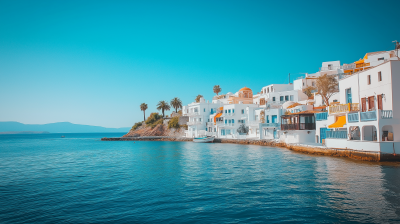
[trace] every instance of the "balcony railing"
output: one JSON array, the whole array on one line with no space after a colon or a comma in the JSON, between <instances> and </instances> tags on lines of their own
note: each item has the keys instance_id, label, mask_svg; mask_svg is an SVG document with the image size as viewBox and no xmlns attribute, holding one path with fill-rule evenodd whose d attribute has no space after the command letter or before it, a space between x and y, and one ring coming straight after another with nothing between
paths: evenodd
<instances>
[{"instance_id":1,"label":"balcony railing","mask_svg":"<svg viewBox=\"0 0 400 224\"><path fill-rule=\"evenodd\" d=\"M319 121L323 120L327 120L328 114L327 112L322 112L324 113L317 113L316 116L316 120Z\"/></svg>"},{"instance_id":2,"label":"balcony railing","mask_svg":"<svg viewBox=\"0 0 400 224\"><path fill-rule=\"evenodd\" d=\"M201 114L198 112L191 112L189 113L185 114L188 116L197 116Z\"/></svg>"},{"instance_id":3,"label":"balcony railing","mask_svg":"<svg viewBox=\"0 0 400 224\"><path fill-rule=\"evenodd\" d=\"M393 111L391 110L382 110L381 113L381 119L388 119L393 118Z\"/></svg>"},{"instance_id":4,"label":"balcony railing","mask_svg":"<svg viewBox=\"0 0 400 224\"><path fill-rule=\"evenodd\" d=\"M266 127L279 127L280 123L265 123L261 126Z\"/></svg>"},{"instance_id":5,"label":"balcony railing","mask_svg":"<svg viewBox=\"0 0 400 224\"><path fill-rule=\"evenodd\" d=\"M360 113L360 121L376 121L377 119L377 117L376 110L373 111L361 112Z\"/></svg>"},{"instance_id":6,"label":"balcony railing","mask_svg":"<svg viewBox=\"0 0 400 224\"><path fill-rule=\"evenodd\" d=\"M294 124L281 124L281 130L315 130L315 123L296 123Z\"/></svg>"},{"instance_id":7,"label":"balcony railing","mask_svg":"<svg viewBox=\"0 0 400 224\"><path fill-rule=\"evenodd\" d=\"M347 139L347 131L326 131L326 138L342 139Z\"/></svg>"},{"instance_id":8,"label":"balcony railing","mask_svg":"<svg viewBox=\"0 0 400 224\"><path fill-rule=\"evenodd\" d=\"M187 124L188 126L193 125L201 125L202 123L203 122L195 121L189 121L191 122L187 122Z\"/></svg>"},{"instance_id":9,"label":"balcony railing","mask_svg":"<svg viewBox=\"0 0 400 224\"><path fill-rule=\"evenodd\" d=\"M342 104L331 106L329 106L329 114L339 113L355 111L359 111L359 104L357 103L350 103L346 104Z\"/></svg>"},{"instance_id":10,"label":"balcony railing","mask_svg":"<svg viewBox=\"0 0 400 224\"><path fill-rule=\"evenodd\" d=\"M349 113L348 116L348 122L350 123L359 122L359 113Z\"/></svg>"}]
</instances>

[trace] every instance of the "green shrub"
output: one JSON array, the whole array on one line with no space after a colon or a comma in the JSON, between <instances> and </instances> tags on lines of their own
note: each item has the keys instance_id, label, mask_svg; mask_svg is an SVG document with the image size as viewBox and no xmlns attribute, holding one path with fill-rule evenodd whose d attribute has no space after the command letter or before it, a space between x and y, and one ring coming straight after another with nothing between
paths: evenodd
<instances>
[{"instance_id":1,"label":"green shrub","mask_svg":"<svg viewBox=\"0 0 400 224\"><path fill-rule=\"evenodd\" d=\"M173 117L168 123L168 127L169 129L173 128L178 129L180 126L178 122L179 122L179 117Z\"/></svg>"},{"instance_id":2,"label":"green shrub","mask_svg":"<svg viewBox=\"0 0 400 224\"><path fill-rule=\"evenodd\" d=\"M142 124L142 122L139 122L135 123L131 129L131 130L135 130L141 126Z\"/></svg>"},{"instance_id":3,"label":"green shrub","mask_svg":"<svg viewBox=\"0 0 400 224\"><path fill-rule=\"evenodd\" d=\"M157 125L160 124L164 123L163 122L162 116L157 113L151 113L147 120L145 121L146 125L152 128L153 128Z\"/></svg>"}]
</instances>

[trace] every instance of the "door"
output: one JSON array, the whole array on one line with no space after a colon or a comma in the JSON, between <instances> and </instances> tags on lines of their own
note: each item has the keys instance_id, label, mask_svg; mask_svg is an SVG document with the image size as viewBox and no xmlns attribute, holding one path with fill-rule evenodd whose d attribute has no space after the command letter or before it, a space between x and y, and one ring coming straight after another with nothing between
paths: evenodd
<instances>
[{"instance_id":1,"label":"door","mask_svg":"<svg viewBox=\"0 0 400 224\"><path fill-rule=\"evenodd\" d=\"M362 112L368 111L367 110L366 105L366 98L363 98L361 99L362 103Z\"/></svg>"},{"instance_id":2,"label":"door","mask_svg":"<svg viewBox=\"0 0 400 224\"><path fill-rule=\"evenodd\" d=\"M277 130L274 130L273 134L274 138L274 139L278 139L278 134Z\"/></svg>"},{"instance_id":3,"label":"door","mask_svg":"<svg viewBox=\"0 0 400 224\"><path fill-rule=\"evenodd\" d=\"M277 123L277 115L272 115L272 123Z\"/></svg>"},{"instance_id":4,"label":"door","mask_svg":"<svg viewBox=\"0 0 400 224\"><path fill-rule=\"evenodd\" d=\"M346 90L346 103L352 103L352 101L351 88L347 89Z\"/></svg>"},{"instance_id":5,"label":"door","mask_svg":"<svg viewBox=\"0 0 400 224\"><path fill-rule=\"evenodd\" d=\"M384 109L382 107L382 95L378 95L377 97L378 103L378 109L380 110Z\"/></svg>"},{"instance_id":6,"label":"door","mask_svg":"<svg viewBox=\"0 0 400 224\"><path fill-rule=\"evenodd\" d=\"M326 128L320 128L320 143L323 143L323 140L326 139L326 131L328 131L328 129Z\"/></svg>"}]
</instances>

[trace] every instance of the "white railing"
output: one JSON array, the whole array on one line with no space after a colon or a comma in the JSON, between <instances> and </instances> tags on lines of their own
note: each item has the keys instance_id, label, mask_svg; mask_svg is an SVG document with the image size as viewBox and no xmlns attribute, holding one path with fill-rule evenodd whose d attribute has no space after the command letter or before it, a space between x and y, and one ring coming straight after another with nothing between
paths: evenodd
<instances>
[{"instance_id":1,"label":"white railing","mask_svg":"<svg viewBox=\"0 0 400 224\"><path fill-rule=\"evenodd\" d=\"M201 114L198 112L189 112L191 113L187 113L186 116L197 116Z\"/></svg>"},{"instance_id":2,"label":"white railing","mask_svg":"<svg viewBox=\"0 0 400 224\"><path fill-rule=\"evenodd\" d=\"M188 126L193 125L201 125L202 123L203 122L195 121L189 121L191 122L187 122L187 124Z\"/></svg>"},{"instance_id":3,"label":"white railing","mask_svg":"<svg viewBox=\"0 0 400 224\"><path fill-rule=\"evenodd\" d=\"M393 118L393 111L391 110L382 110L381 113L381 117L382 119L386 119Z\"/></svg>"}]
</instances>

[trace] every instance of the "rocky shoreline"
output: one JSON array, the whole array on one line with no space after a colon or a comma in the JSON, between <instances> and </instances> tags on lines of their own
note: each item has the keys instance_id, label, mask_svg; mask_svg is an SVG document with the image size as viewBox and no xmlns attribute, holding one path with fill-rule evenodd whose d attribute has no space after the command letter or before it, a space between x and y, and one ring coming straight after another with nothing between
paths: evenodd
<instances>
[{"instance_id":1,"label":"rocky shoreline","mask_svg":"<svg viewBox=\"0 0 400 224\"><path fill-rule=\"evenodd\" d=\"M270 140L232 139L218 139L218 138L214 140L214 143L224 143L249 145L255 145L275 147L280 147L288 149L294 151L307 154L320 155L338 157L344 157L353 159L358 160L375 162L390 161L400 161L400 155L383 153L377 152L357 151L349 149L339 149L327 148L322 146L318 146L298 144L287 144L278 142L274 140ZM109 138L102 138L101 141L186 141L190 142L194 139L190 138L180 137L158 136L147 136L145 137L131 137Z\"/></svg>"}]
</instances>

